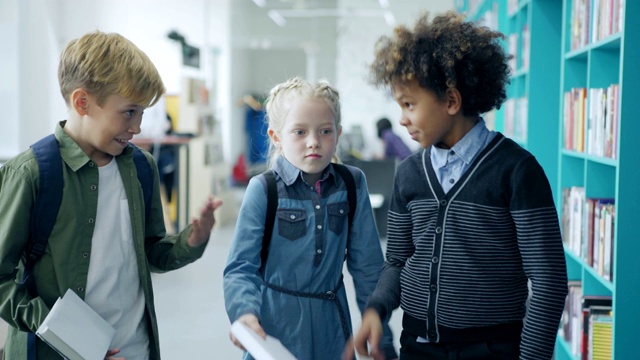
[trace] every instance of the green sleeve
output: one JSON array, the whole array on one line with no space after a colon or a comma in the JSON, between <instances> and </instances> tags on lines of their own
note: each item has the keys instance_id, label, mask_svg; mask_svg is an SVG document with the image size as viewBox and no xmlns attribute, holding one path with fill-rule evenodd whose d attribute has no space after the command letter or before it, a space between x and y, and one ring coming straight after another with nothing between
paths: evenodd
<instances>
[{"instance_id":1,"label":"green sleeve","mask_svg":"<svg viewBox=\"0 0 640 360\"><path fill-rule=\"evenodd\" d=\"M35 331L48 313L49 309L39 297L31 298L25 286L19 284L21 278L23 265L21 258L28 241L30 217L30 210L34 200L37 187L37 166L34 161L22 160L31 152L26 152L6 164L0 168L0 228L0 317L12 326L25 331Z\"/></svg>"}]
</instances>

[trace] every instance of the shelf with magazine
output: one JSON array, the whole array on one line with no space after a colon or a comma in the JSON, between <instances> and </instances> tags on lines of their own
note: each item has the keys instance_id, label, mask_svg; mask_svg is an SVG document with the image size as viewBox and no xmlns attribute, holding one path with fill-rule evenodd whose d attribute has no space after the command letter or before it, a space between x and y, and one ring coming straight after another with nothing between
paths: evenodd
<instances>
[{"instance_id":1,"label":"shelf with magazine","mask_svg":"<svg viewBox=\"0 0 640 360\"><path fill-rule=\"evenodd\" d=\"M559 334L556 359L578 359L590 351L602 351L608 359L629 359L637 356L637 347L632 342L622 341L622 336L640 332L640 308L636 305L640 294L640 279L637 275L637 256L640 252L640 244L637 240L637 205L640 201L640 195L635 184L640 176L640 163L637 157L637 136L640 126L635 119L634 102L640 95L637 84L640 74L640 70L633 64L640 55L638 44L640 30L624 21L625 14L640 14L640 3L635 1L611 0L563 0L563 52L561 66L560 107L558 166L557 205L562 216L563 234L570 286L582 300L596 296L611 298L607 314L591 314L592 323L586 318L566 319L562 322L578 321L579 339L572 337L577 334L568 326ZM576 346L577 341L592 346ZM565 338L567 328L573 334Z\"/></svg>"}]
</instances>

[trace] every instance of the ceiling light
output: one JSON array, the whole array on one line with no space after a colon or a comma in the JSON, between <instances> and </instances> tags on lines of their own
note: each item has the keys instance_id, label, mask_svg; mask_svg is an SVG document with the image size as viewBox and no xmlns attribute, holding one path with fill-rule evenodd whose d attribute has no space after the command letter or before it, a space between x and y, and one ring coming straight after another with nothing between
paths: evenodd
<instances>
[{"instance_id":1,"label":"ceiling light","mask_svg":"<svg viewBox=\"0 0 640 360\"><path fill-rule=\"evenodd\" d=\"M262 8L266 6L266 0L253 0L253 1L258 7Z\"/></svg>"},{"instance_id":2,"label":"ceiling light","mask_svg":"<svg viewBox=\"0 0 640 360\"><path fill-rule=\"evenodd\" d=\"M384 13L384 17L386 22L388 26L395 26L396 22L395 18L392 12L389 11L385 11Z\"/></svg>"},{"instance_id":3,"label":"ceiling light","mask_svg":"<svg viewBox=\"0 0 640 360\"><path fill-rule=\"evenodd\" d=\"M379 0L379 2L380 6L384 9L387 9L389 6L389 1L387 0Z\"/></svg>"},{"instance_id":4,"label":"ceiling light","mask_svg":"<svg viewBox=\"0 0 640 360\"><path fill-rule=\"evenodd\" d=\"M269 12L268 10L268 15L275 23L281 27L284 27L286 24L286 20L278 11L274 10L270 10Z\"/></svg>"}]
</instances>

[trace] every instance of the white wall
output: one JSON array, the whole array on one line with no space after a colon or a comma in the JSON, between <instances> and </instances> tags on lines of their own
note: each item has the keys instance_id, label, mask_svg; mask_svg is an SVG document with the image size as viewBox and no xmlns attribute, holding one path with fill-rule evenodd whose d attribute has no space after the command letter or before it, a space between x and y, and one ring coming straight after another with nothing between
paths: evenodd
<instances>
[{"instance_id":1,"label":"white wall","mask_svg":"<svg viewBox=\"0 0 640 360\"><path fill-rule=\"evenodd\" d=\"M352 124L362 123L367 143L372 145L369 153L381 151L381 146L375 136L374 121L382 115L396 121L400 112L396 105L380 90L375 89L366 82L367 64L372 61L374 41L381 35L390 34L392 29L379 17L364 18L291 18L285 27L278 26L250 0L0 0L0 45L4 51L0 61L0 104L3 110L0 135L0 159L10 157L25 149L33 142L52 131L56 122L66 117L66 110L57 86L57 68L59 53L68 41L96 29L108 32L119 32L139 46L156 65L170 94L179 94L183 75L202 78L213 91L211 100L215 115L222 123L224 159L230 163L246 150L244 130L244 111L236 102L247 93L268 91L275 83L293 75L302 75L314 79L324 78L336 85L341 94L344 124L347 131ZM453 0L391 0L391 4L399 22L413 22L419 11L425 7L436 14L453 7ZM179 44L166 36L170 30L176 30L186 37L187 41L201 50L201 70L182 67ZM378 7L376 0L323 0L322 5L328 8L338 3L343 8ZM405 134L398 125L398 133Z\"/></svg>"},{"instance_id":2,"label":"white wall","mask_svg":"<svg viewBox=\"0 0 640 360\"><path fill-rule=\"evenodd\" d=\"M18 0L0 0L0 42L0 48L3 49L3 54L0 58L0 109L2 109L2 115L0 118L0 126L2 130L0 137L0 162L4 159L14 156L19 145L19 135L20 131L19 120L18 92L19 86L19 76L17 71L19 62L18 57Z\"/></svg>"},{"instance_id":3,"label":"white wall","mask_svg":"<svg viewBox=\"0 0 640 360\"><path fill-rule=\"evenodd\" d=\"M373 60L375 42L381 35L392 35L392 27L387 25L378 18L370 17L344 18L338 22L337 53L336 61L337 77L336 85L340 91L342 104L343 127L347 132L352 125L361 125L366 146L363 156L370 156L383 153L382 143L377 137L375 122L381 117L387 117L392 121L395 132L404 138L406 143L414 149L419 148L418 144L412 141L403 127L399 125L400 109L393 100L388 90L375 88L367 82L369 72L368 66ZM440 13L454 8L454 0L424 1L402 0L390 1L390 3L402 11L395 11L397 24L405 24L412 27L419 13L424 10L428 10L432 14ZM341 6L350 7L362 0L340 0Z\"/></svg>"}]
</instances>

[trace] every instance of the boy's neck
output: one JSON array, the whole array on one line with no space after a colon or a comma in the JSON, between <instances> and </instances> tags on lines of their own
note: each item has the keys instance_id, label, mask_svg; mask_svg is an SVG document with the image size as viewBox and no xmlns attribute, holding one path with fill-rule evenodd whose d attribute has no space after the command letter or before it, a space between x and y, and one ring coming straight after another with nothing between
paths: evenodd
<instances>
[{"instance_id":1,"label":"boy's neck","mask_svg":"<svg viewBox=\"0 0 640 360\"><path fill-rule=\"evenodd\" d=\"M460 116L453 117L452 120L454 124L450 133L448 137L442 141L433 145L439 148L446 149L450 149L464 137L480 120L480 116L462 116L460 113Z\"/></svg>"}]
</instances>

